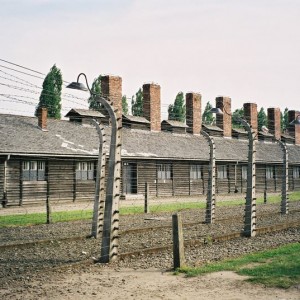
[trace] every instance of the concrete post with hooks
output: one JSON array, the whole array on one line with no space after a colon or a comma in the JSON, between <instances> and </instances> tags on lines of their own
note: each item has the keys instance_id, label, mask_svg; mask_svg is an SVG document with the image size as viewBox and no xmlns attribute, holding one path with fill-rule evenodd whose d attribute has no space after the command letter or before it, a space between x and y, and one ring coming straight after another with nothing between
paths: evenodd
<instances>
[{"instance_id":1,"label":"concrete post with hooks","mask_svg":"<svg viewBox=\"0 0 300 300\"><path fill-rule=\"evenodd\" d=\"M256 137L256 133L246 121L242 119L238 119L242 124L246 130L248 134L249 145L248 148L248 156L247 179L247 186L245 211L244 224L244 235L248 237L254 237L256 234L256 175L256 147L255 143Z\"/></svg>"},{"instance_id":2,"label":"concrete post with hooks","mask_svg":"<svg viewBox=\"0 0 300 300\"><path fill-rule=\"evenodd\" d=\"M102 239L100 262L104 263L108 263L113 260L117 260L119 240L119 209L121 165L121 132L122 127L121 125L122 119L115 114L119 111L113 109L113 103L111 103L99 95L96 95L96 101L102 104L107 111L111 120L111 135L108 170L108 178L107 182L104 215Z\"/></svg>"},{"instance_id":3,"label":"concrete post with hooks","mask_svg":"<svg viewBox=\"0 0 300 300\"><path fill-rule=\"evenodd\" d=\"M209 224L213 223L215 218L215 172L216 168L215 147L215 143L213 137L209 136L210 135L206 132L202 130L201 132L208 142L210 147L210 158L209 169L208 188L206 206L206 214L205 221L208 225Z\"/></svg>"},{"instance_id":4,"label":"concrete post with hooks","mask_svg":"<svg viewBox=\"0 0 300 300\"><path fill-rule=\"evenodd\" d=\"M282 177L282 182L281 201L281 214L288 214L289 209L288 204L288 199L289 201L288 194L288 150L286 145L280 140L276 140L276 141L280 146L283 152L283 163L282 168L283 166Z\"/></svg>"},{"instance_id":5,"label":"concrete post with hooks","mask_svg":"<svg viewBox=\"0 0 300 300\"><path fill-rule=\"evenodd\" d=\"M248 156L247 179L247 187L245 211L244 224L244 235L251 237L256 235L256 176L256 148L255 141L257 138L256 122L252 117L252 127L246 120L239 118L235 119L240 122L246 130L248 134L249 145L248 148ZM223 109L227 116L233 117L230 110L229 112L227 105L230 109L230 98L222 97L218 97L216 100L217 108L212 110L211 112L221 115L223 114ZM251 116L255 116L255 111L256 105L248 104L244 105L244 109L250 111ZM221 111L221 114L218 110L218 107ZM250 114L245 112L246 116Z\"/></svg>"},{"instance_id":6,"label":"concrete post with hooks","mask_svg":"<svg viewBox=\"0 0 300 300\"><path fill-rule=\"evenodd\" d=\"M105 149L106 141L106 137L105 130L104 126L100 123L93 119L93 121L96 127L99 138L99 152L97 166L96 184L95 191L94 209L93 212L92 230L91 237L98 238L100 233L102 233L103 229L104 213L105 201L104 196L105 198L105 176L106 154Z\"/></svg>"}]
</instances>

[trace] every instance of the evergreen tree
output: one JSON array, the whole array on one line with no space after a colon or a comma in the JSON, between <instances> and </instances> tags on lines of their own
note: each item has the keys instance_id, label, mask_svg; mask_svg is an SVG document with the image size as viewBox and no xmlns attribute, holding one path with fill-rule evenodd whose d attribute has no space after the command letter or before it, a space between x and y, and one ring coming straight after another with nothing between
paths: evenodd
<instances>
[{"instance_id":1,"label":"evergreen tree","mask_svg":"<svg viewBox=\"0 0 300 300\"><path fill-rule=\"evenodd\" d=\"M238 119L242 119L244 116L244 109L242 108L240 109L236 109L232 114L232 124L233 128L241 128L242 126L238 120Z\"/></svg>"},{"instance_id":2,"label":"evergreen tree","mask_svg":"<svg viewBox=\"0 0 300 300\"><path fill-rule=\"evenodd\" d=\"M259 112L258 115L258 130L261 130L263 126L266 126L267 128L267 116L265 112L263 107L262 107Z\"/></svg>"},{"instance_id":3,"label":"evergreen tree","mask_svg":"<svg viewBox=\"0 0 300 300\"><path fill-rule=\"evenodd\" d=\"M123 114L127 115L128 113L128 105L126 95L123 95L122 98L122 108Z\"/></svg>"},{"instance_id":4,"label":"evergreen tree","mask_svg":"<svg viewBox=\"0 0 300 300\"><path fill-rule=\"evenodd\" d=\"M132 115L135 116L143 116L143 95L141 87L136 94L135 99L133 95L132 98Z\"/></svg>"},{"instance_id":5,"label":"evergreen tree","mask_svg":"<svg viewBox=\"0 0 300 300\"><path fill-rule=\"evenodd\" d=\"M206 124L210 125L214 123L215 119L215 118L211 112L210 111L212 108L212 106L209 101L206 104L202 117L202 121L205 125Z\"/></svg>"},{"instance_id":6,"label":"evergreen tree","mask_svg":"<svg viewBox=\"0 0 300 300\"><path fill-rule=\"evenodd\" d=\"M90 97L88 98L89 108L89 109L98 111L102 111L102 108L100 103L96 101L96 97L95 94L98 95L102 94L101 93L101 75L100 75L96 78L95 78L92 84Z\"/></svg>"},{"instance_id":7,"label":"evergreen tree","mask_svg":"<svg viewBox=\"0 0 300 300\"><path fill-rule=\"evenodd\" d=\"M39 99L39 103L35 113L36 117L37 115L38 107L46 107L48 111L48 116L52 118L59 119L61 118L61 93L63 81L62 78L61 70L54 64L45 78L43 84L43 88Z\"/></svg>"},{"instance_id":8,"label":"evergreen tree","mask_svg":"<svg viewBox=\"0 0 300 300\"><path fill-rule=\"evenodd\" d=\"M182 122L184 122L186 117L186 108L184 102L184 97L183 92L179 92L176 97L174 103L175 104L170 104L168 108L168 119L170 120L174 120Z\"/></svg>"},{"instance_id":9,"label":"evergreen tree","mask_svg":"<svg viewBox=\"0 0 300 300\"><path fill-rule=\"evenodd\" d=\"M282 131L286 130L287 129L289 124L288 119L288 110L290 109L286 108L285 109L283 113L281 111L281 127Z\"/></svg>"}]
</instances>

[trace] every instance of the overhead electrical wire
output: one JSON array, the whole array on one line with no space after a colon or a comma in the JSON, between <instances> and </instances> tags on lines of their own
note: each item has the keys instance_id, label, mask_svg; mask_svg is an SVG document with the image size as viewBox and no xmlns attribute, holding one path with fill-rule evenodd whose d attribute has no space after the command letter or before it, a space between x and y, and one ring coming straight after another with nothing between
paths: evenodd
<instances>
[{"instance_id":1,"label":"overhead electrical wire","mask_svg":"<svg viewBox=\"0 0 300 300\"><path fill-rule=\"evenodd\" d=\"M14 75L10 73L3 71L3 69L18 73L27 76L43 80L45 78L34 75L37 74L45 76L47 75L43 73L16 63L14 63L4 59L0 59L0 61L16 67L12 68L1 64L0 67L0 72L6 76L0 76L0 78L5 82L0 82L0 86L1 85L9 89L17 90L24 93L28 93L36 95L40 95L42 89L45 95L46 91L49 96L53 92L43 89L43 87L24 79L19 76ZM74 104L79 105L82 107L88 104L87 98L82 98L70 93L61 93L61 98L62 102L66 101ZM162 103L161 108L168 108L170 105ZM131 105L132 97L126 97L127 100ZM17 97L25 97L23 96L12 95L15 99L15 102ZM162 115L167 117L168 113L163 111ZM17 69L19 68L30 72L25 72ZM36 99L37 103L36 104L37 106L39 99ZM69 83L68 81L62 81L65 83ZM20 99L17 101L22 102L22 100ZM34 74L30 74L32 71ZM15 84L11 84L12 81ZM115 95L109 95L112 97ZM73 101L78 100L80 101ZM64 107L61 108L64 109Z\"/></svg>"}]
</instances>

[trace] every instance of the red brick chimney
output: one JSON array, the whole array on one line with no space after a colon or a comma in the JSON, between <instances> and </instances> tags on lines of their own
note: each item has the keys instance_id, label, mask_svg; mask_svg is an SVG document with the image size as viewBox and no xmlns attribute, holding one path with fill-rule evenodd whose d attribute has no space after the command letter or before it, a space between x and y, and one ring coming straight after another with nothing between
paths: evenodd
<instances>
[{"instance_id":1,"label":"red brick chimney","mask_svg":"<svg viewBox=\"0 0 300 300\"><path fill-rule=\"evenodd\" d=\"M300 145L300 124L294 124L288 126L288 131L290 135L294 137L296 146L297 145ZM292 111L288 111L288 122L290 123L295 120L300 118L300 113L299 111L291 110Z\"/></svg>"},{"instance_id":2,"label":"red brick chimney","mask_svg":"<svg viewBox=\"0 0 300 300\"><path fill-rule=\"evenodd\" d=\"M187 93L186 96L186 123L188 127L186 131L195 135L199 135L201 130L202 125L201 108L201 94L195 93Z\"/></svg>"},{"instance_id":3,"label":"red brick chimney","mask_svg":"<svg viewBox=\"0 0 300 300\"><path fill-rule=\"evenodd\" d=\"M226 137L231 137L232 135L232 124L231 105L231 98L221 96L216 98L216 108L220 108L223 112L223 114L222 115L218 114L216 116L216 125L221 128L223 129L223 136Z\"/></svg>"},{"instance_id":4,"label":"red brick chimney","mask_svg":"<svg viewBox=\"0 0 300 300\"><path fill-rule=\"evenodd\" d=\"M257 104L255 103L244 103L243 107L244 109L244 116L246 120L250 125L255 132L256 134L256 140L258 137L258 121Z\"/></svg>"},{"instance_id":5,"label":"red brick chimney","mask_svg":"<svg viewBox=\"0 0 300 300\"><path fill-rule=\"evenodd\" d=\"M122 78L118 76L117 76L106 75L101 77L101 92L104 97L109 99L113 105L114 109L119 109L116 113L117 117L121 117L122 119Z\"/></svg>"},{"instance_id":6,"label":"red brick chimney","mask_svg":"<svg viewBox=\"0 0 300 300\"><path fill-rule=\"evenodd\" d=\"M43 131L47 131L47 108L45 107L39 107L38 110L37 114L38 116L38 125Z\"/></svg>"},{"instance_id":7,"label":"red brick chimney","mask_svg":"<svg viewBox=\"0 0 300 300\"><path fill-rule=\"evenodd\" d=\"M150 84L144 84L143 87L143 115L146 119L150 121L150 130L153 131L161 131L161 110L160 87L159 85L152 83L148 83Z\"/></svg>"},{"instance_id":8,"label":"red brick chimney","mask_svg":"<svg viewBox=\"0 0 300 300\"><path fill-rule=\"evenodd\" d=\"M281 116L280 109L278 108L269 108L267 109L268 121L268 128L270 133L274 135L277 140L281 139Z\"/></svg>"}]
</instances>

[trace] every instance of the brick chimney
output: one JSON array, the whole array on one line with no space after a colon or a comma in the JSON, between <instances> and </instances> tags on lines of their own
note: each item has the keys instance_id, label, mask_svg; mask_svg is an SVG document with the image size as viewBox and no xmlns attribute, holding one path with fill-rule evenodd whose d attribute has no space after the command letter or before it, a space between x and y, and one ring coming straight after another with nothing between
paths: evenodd
<instances>
[{"instance_id":1,"label":"brick chimney","mask_svg":"<svg viewBox=\"0 0 300 300\"><path fill-rule=\"evenodd\" d=\"M288 126L288 131L291 136L294 137L296 146L297 145L300 145L300 124L294 124ZM299 111L291 110L292 111L288 111L288 122L290 123L296 119L298 118L299 120L300 116L300 112Z\"/></svg>"},{"instance_id":2,"label":"brick chimney","mask_svg":"<svg viewBox=\"0 0 300 300\"><path fill-rule=\"evenodd\" d=\"M269 108L267 109L268 121L268 128L270 133L274 135L277 140L280 140L281 138L281 116L280 109L278 108Z\"/></svg>"},{"instance_id":3,"label":"brick chimney","mask_svg":"<svg viewBox=\"0 0 300 300\"><path fill-rule=\"evenodd\" d=\"M187 132L195 135L199 135L201 130L202 125L201 108L201 94L195 93L187 93L186 96L186 123L189 127L187 128Z\"/></svg>"},{"instance_id":4,"label":"brick chimney","mask_svg":"<svg viewBox=\"0 0 300 300\"><path fill-rule=\"evenodd\" d=\"M45 107L39 107L37 112L38 118L38 125L43 131L47 131L47 108Z\"/></svg>"},{"instance_id":5,"label":"brick chimney","mask_svg":"<svg viewBox=\"0 0 300 300\"><path fill-rule=\"evenodd\" d=\"M116 112L117 118L121 117L122 119L122 78L118 76L117 76L106 75L101 77L101 92L105 99L107 96L108 98L113 105L114 109L118 109L117 114ZM103 110L102 114L103 113L107 116L108 116L107 112Z\"/></svg>"},{"instance_id":6,"label":"brick chimney","mask_svg":"<svg viewBox=\"0 0 300 300\"><path fill-rule=\"evenodd\" d=\"M255 132L256 140L258 137L258 121L257 104L255 103L244 103L243 107L244 109L244 116L246 120L250 125Z\"/></svg>"},{"instance_id":7,"label":"brick chimney","mask_svg":"<svg viewBox=\"0 0 300 300\"><path fill-rule=\"evenodd\" d=\"M152 83L148 83L150 84L144 84L143 87L143 115L146 119L150 121L150 130L153 131L161 131L161 110L160 87L159 85Z\"/></svg>"},{"instance_id":8,"label":"brick chimney","mask_svg":"<svg viewBox=\"0 0 300 300\"><path fill-rule=\"evenodd\" d=\"M223 129L223 136L226 137L231 137L232 135L232 124L231 105L231 98L221 96L216 98L216 108L220 108L223 112L223 114L222 115L218 114L216 116L216 125L221 128Z\"/></svg>"}]
</instances>

